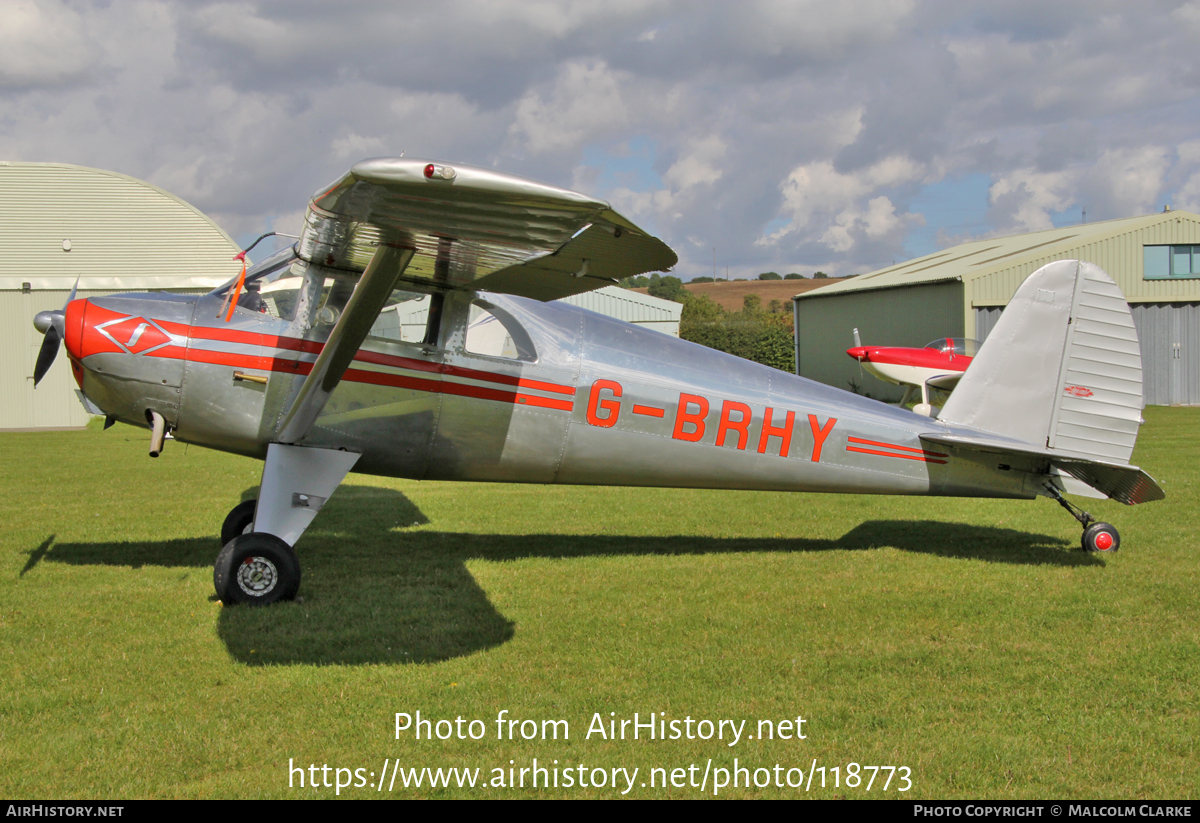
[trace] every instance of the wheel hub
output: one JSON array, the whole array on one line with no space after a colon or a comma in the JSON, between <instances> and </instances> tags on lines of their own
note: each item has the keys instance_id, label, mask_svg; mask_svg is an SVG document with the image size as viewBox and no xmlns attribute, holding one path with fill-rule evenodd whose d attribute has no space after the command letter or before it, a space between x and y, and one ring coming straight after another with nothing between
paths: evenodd
<instances>
[{"instance_id":1,"label":"wheel hub","mask_svg":"<svg viewBox=\"0 0 1200 823\"><path fill-rule=\"evenodd\" d=\"M1097 549L1101 551L1106 551L1112 547L1113 543L1113 539L1111 535L1106 532L1102 532L1097 534L1094 540Z\"/></svg>"},{"instance_id":2,"label":"wheel hub","mask_svg":"<svg viewBox=\"0 0 1200 823\"><path fill-rule=\"evenodd\" d=\"M267 558L260 556L251 556L245 558L238 568L236 579L239 588L246 594L253 597L261 597L269 593L278 584L279 576L276 566Z\"/></svg>"}]
</instances>

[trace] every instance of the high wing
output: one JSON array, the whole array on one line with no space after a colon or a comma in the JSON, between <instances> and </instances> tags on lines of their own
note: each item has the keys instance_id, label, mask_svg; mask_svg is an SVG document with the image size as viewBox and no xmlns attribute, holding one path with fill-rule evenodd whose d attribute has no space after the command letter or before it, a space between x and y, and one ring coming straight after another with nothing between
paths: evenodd
<instances>
[{"instance_id":1,"label":"high wing","mask_svg":"<svg viewBox=\"0 0 1200 823\"><path fill-rule=\"evenodd\" d=\"M627 276L672 267L678 258L663 242L643 232L603 202L575 192L501 173L467 166L449 166L416 159L389 158L360 161L349 173L311 199L297 253L311 267L354 280L354 291L327 338L321 354L283 415L277 438L282 444L301 441L323 408L398 282L407 280L450 289L484 290L550 300L603 287Z\"/></svg>"},{"instance_id":2,"label":"high wing","mask_svg":"<svg viewBox=\"0 0 1200 823\"><path fill-rule=\"evenodd\" d=\"M450 166L417 159L387 158L359 162L343 177L311 198L298 251L304 260L334 269L364 272L380 244L414 250L401 279L434 283L451 288L494 291L549 301L603 287L627 276L670 269L678 257L661 241L645 233L601 201L576 192L485 169L460 165Z\"/></svg>"}]
</instances>

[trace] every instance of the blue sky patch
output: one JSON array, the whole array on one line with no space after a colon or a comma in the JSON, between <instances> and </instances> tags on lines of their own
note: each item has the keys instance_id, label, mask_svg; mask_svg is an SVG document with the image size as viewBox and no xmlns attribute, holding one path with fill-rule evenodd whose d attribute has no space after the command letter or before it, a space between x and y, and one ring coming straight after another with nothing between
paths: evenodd
<instances>
[{"instance_id":1,"label":"blue sky patch","mask_svg":"<svg viewBox=\"0 0 1200 823\"><path fill-rule=\"evenodd\" d=\"M991 228L986 219L988 207L988 192L992 177L984 172L951 177L925 187L907 203L909 213L921 213L927 222L924 226L912 228L907 235L904 248L910 259L933 253L943 247L938 242L939 231L950 237L959 238L983 234Z\"/></svg>"},{"instance_id":2,"label":"blue sky patch","mask_svg":"<svg viewBox=\"0 0 1200 823\"><path fill-rule=\"evenodd\" d=\"M665 188L662 181L653 167L657 156L657 141L644 137L636 137L603 147L593 144L583 148L583 164L600 170L596 182L596 191L602 195L617 188L626 188L638 193Z\"/></svg>"}]
</instances>

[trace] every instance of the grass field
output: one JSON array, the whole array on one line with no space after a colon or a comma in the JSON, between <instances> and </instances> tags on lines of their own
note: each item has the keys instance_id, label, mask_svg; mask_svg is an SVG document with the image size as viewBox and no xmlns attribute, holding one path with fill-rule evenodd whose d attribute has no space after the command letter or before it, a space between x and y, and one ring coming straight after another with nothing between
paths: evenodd
<instances>
[{"instance_id":1,"label":"grass field","mask_svg":"<svg viewBox=\"0 0 1200 823\"><path fill-rule=\"evenodd\" d=\"M1105 559L1080 552L1078 524L1051 502L423 483L351 475L297 546L304 572L301 601L265 609L225 608L214 599L211 574L220 522L231 505L255 492L261 463L171 443L158 461L146 458L147 433L130 428L1 436L3 534L0 540L0 795L11 798L334 797L335 788L309 788L314 763L318 782L355 779L340 797L620 797L628 778L598 789L599 769L639 769L627 797L696 797L712 791L720 770L770 768L771 787L724 786L720 797L1196 798L1200 791L1200 562L1195 539L1200 409L1149 408L1135 460L1160 481L1168 499L1137 508L1086 500L1090 511L1121 529L1122 550ZM741 739L647 740L586 738L591 720L633 719L746 721ZM485 722L482 740L395 738L396 712ZM497 740L499 711L514 720L568 720L570 739ZM583 770L589 787L535 788L506 785L536 758L540 767ZM404 769L480 768L477 788L403 786ZM845 783L848 765L908 767L911 790L881 771L871 789ZM804 740L759 739L757 721L804 718ZM774 786L801 770L808 790ZM385 762L401 776L377 790ZM288 765L306 768L303 790Z\"/></svg>"}]
</instances>

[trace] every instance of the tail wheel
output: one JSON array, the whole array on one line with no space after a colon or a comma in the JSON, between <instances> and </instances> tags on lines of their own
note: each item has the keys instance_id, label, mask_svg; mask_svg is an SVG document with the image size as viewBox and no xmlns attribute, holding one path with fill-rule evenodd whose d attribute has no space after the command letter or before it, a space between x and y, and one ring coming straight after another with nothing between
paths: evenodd
<instances>
[{"instance_id":1,"label":"tail wheel","mask_svg":"<svg viewBox=\"0 0 1200 823\"><path fill-rule=\"evenodd\" d=\"M236 537L246 532L254 522L257 500L252 498L239 504L230 511L225 519L221 529L221 545L225 546Z\"/></svg>"},{"instance_id":2,"label":"tail wheel","mask_svg":"<svg viewBox=\"0 0 1200 823\"><path fill-rule=\"evenodd\" d=\"M1120 546L1120 536L1117 530L1110 524L1102 522L1097 522L1088 526L1084 531L1082 537L1082 546L1085 551L1109 554L1116 552Z\"/></svg>"},{"instance_id":3,"label":"tail wheel","mask_svg":"<svg viewBox=\"0 0 1200 823\"><path fill-rule=\"evenodd\" d=\"M253 605L264 605L294 598L298 590L301 577L298 559L290 546L278 537L267 533L252 532L239 535L226 544L218 556L214 568L214 584L218 598L227 604L243 603Z\"/></svg>"}]
</instances>

